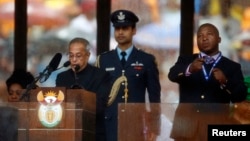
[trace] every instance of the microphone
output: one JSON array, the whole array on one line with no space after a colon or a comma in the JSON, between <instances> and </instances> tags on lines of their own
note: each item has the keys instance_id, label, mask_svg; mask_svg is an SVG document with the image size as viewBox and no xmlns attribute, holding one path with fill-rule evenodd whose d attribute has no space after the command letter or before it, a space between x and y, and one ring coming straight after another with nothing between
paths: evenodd
<instances>
[{"instance_id":1,"label":"microphone","mask_svg":"<svg viewBox=\"0 0 250 141\"><path fill-rule=\"evenodd\" d=\"M80 67L79 65L76 65L74 69L74 76L75 82L71 87L71 89L83 89L83 87L78 83L78 79L77 72L79 71Z\"/></svg>"},{"instance_id":2,"label":"microphone","mask_svg":"<svg viewBox=\"0 0 250 141\"><path fill-rule=\"evenodd\" d=\"M78 66L77 64L75 67L75 72L78 72L80 68L79 64Z\"/></svg>"},{"instance_id":3,"label":"microphone","mask_svg":"<svg viewBox=\"0 0 250 141\"><path fill-rule=\"evenodd\" d=\"M62 54L61 53L57 53L52 59L49 64L44 70L42 73L40 73L41 78L39 82L42 83L46 81L49 77L52 72L56 70L57 70L57 68L60 63L62 56Z\"/></svg>"},{"instance_id":4,"label":"microphone","mask_svg":"<svg viewBox=\"0 0 250 141\"><path fill-rule=\"evenodd\" d=\"M62 54L61 53L57 53L52 59L48 66L47 65L48 73L50 73L56 70L60 63L62 56Z\"/></svg>"},{"instance_id":5,"label":"microphone","mask_svg":"<svg viewBox=\"0 0 250 141\"><path fill-rule=\"evenodd\" d=\"M67 67L71 64L70 61L67 61L63 64L64 65L56 69L57 70L61 69L62 68Z\"/></svg>"},{"instance_id":6,"label":"microphone","mask_svg":"<svg viewBox=\"0 0 250 141\"><path fill-rule=\"evenodd\" d=\"M25 98L26 98L26 101L30 101L30 95L29 93L32 88L34 88L34 87L38 81L41 83L45 82L49 77L52 72L56 70L61 60L62 56L62 54L61 53L57 53L52 59L49 64L43 71L44 72L40 72L38 77L35 77L35 79L32 83L27 86L26 90L22 95L20 98L20 101Z\"/></svg>"},{"instance_id":7,"label":"microphone","mask_svg":"<svg viewBox=\"0 0 250 141\"><path fill-rule=\"evenodd\" d=\"M63 67L67 67L71 64L70 61L66 61L63 65Z\"/></svg>"},{"instance_id":8,"label":"microphone","mask_svg":"<svg viewBox=\"0 0 250 141\"><path fill-rule=\"evenodd\" d=\"M74 74L75 82L76 84L78 79L77 72L79 71L80 67L79 65L76 65L74 69Z\"/></svg>"}]
</instances>

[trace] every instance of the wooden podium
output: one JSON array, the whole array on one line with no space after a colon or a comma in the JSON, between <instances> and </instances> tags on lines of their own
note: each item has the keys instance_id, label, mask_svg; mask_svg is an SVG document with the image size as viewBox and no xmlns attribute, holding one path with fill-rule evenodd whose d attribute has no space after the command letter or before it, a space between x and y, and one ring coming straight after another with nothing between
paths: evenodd
<instances>
[{"instance_id":1,"label":"wooden podium","mask_svg":"<svg viewBox=\"0 0 250 141\"><path fill-rule=\"evenodd\" d=\"M208 131L207 127L212 124L217 125L227 125L225 124L234 125L241 125L243 122L238 121L239 117L246 117L247 110L239 111L240 106L237 102L233 106L228 104L224 104L210 103L206 104L198 103L157 103L146 104L142 103L120 103L118 106L118 141L123 141L174 141L174 139L191 138L191 141L200 141L207 141L207 137ZM244 122L250 124L249 120Z\"/></svg>"},{"instance_id":2,"label":"wooden podium","mask_svg":"<svg viewBox=\"0 0 250 141\"><path fill-rule=\"evenodd\" d=\"M95 132L96 98L96 94L92 92L81 89L66 89L62 87L57 87L53 88L47 87L42 88L38 88L33 90L32 89L29 95L29 102L15 102L6 104L5 106L8 107L16 108L18 113L18 133L17 135L18 141L86 141L95 140ZM38 111L40 104L37 100L37 93L42 91L44 93L51 91L58 92L59 90L64 92L65 96L64 100L61 104L63 113L62 118L60 123L53 127L45 127L39 119L38 115Z\"/></svg>"}]
</instances>

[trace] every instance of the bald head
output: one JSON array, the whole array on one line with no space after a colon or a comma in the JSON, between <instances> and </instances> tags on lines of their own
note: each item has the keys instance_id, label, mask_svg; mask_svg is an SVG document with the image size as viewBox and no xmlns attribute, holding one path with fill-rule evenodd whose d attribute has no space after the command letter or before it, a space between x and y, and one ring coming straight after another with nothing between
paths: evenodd
<instances>
[{"instance_id":1,"label":"bald head","mask_svg":"<svg viewBox=\"0 0 250 141\"><path fill-rule=\"evenodd\" d=\"M197 32L198 34L201 30L201 29L209 27L210 28L213 30L214 30L214 31L219 37L219 32L217 28L217 27L212 24L208 23L205 23L199 26L201 27L198 28L198 32Z\"/></svg>"}]
</instances>

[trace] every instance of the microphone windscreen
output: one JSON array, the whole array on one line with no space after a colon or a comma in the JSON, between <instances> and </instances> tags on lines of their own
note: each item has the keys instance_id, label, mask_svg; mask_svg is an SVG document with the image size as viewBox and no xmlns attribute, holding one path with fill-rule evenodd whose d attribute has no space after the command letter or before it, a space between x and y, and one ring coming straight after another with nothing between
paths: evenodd
<instances>
[{"instance_id":1,"label":"microphone windscreen","mask_svg":"<svg viewBox=\"0 0 250 141\"><path fill-rule=\"evenodd\" d=\"M70 61L66 61L63 65L63 67L67 67L71 64Z\"/></svg>"},{"instance_id":2,"label":"microphone windscreen","mask_svg":"<svg viewBox=\"0 0 250 141\"><path fill-rule=\"evenodd\" d=\"M54 71L57 69L60 63L62 56L62 54L61 53L57 53L52 59L50 62L48 68L49 66L49 71L53 72Z\"/></svg>"},{"instance_id":3,"label":"microphone windscreen","mask_svg":"<svg viewBox=\"0 0 250 141\"><path fill-rule=\"evenodd\" d=\"M75 66L75 71L78 72L80 68L80 66L78 65Z\"/></svg>"}]
</instances>

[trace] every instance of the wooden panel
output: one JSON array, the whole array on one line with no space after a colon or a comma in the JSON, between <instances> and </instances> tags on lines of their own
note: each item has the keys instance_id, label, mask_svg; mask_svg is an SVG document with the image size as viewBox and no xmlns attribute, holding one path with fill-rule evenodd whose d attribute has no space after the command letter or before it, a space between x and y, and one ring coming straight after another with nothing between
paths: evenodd
<instances>
[{"instance_id":1,"label":"wooden panel","mask_svg":"<svg viewBox=\"0 0 250 141\"><path fill-rule=\"evenodd\" d=\"M21 102L3 103L4 107L8 108L17 109L16 119L18 124L17 130L18 136L18 141L22 141L26 140L33 141L68 141L95 140L95 123L96 97L95 93L83 90L67 90L64 88L51 88L47 87L45 88L41 88L30 91L30 102ZM54 127L49 128L42 125L38 117L38 111L40 104L37 100L37 93L42 90L45 94L49 90L56 91L60 90L66 93L64 101L61 105L63 109L63 114L62 119L60 123ZM13 129L13 135L15 132Z\"/></svg>"},{"instance_id":2,"label":"wooden panel","mask_svg":"<svg viewBox=\"0 0 250 141\"><path fill-rule=\"evenodd\" d=\"M130 140L139 141L143 141L148 139L152 137L149 136L156 136L160 131L160 121L161 109L159 104L151 104L149 110L148 107L150 105L146 105L141 103L134 104L136 103L130 103L128 104L119 104L118 119L118 140L121 141L126 141Z\"/></svg>"},{"instance_id":3,"label":"wooden panel","mask_svg":"<svg viewBox=\"0 0 250 141\"><path fill-rule=\"evenodd\" d=\"M118 109L118 140L121 141L135 140L146 141L152 140L153 141L157 140L164 141L174 141L173 137L174 138L179 139L188 138L193 141L207 140L207 126L213 124L217 124L221 125L226 124L239 124L243 123L238 120L239 113L243 113L239 110L240 106L239 104L230 105L228 104L215 104L211 103L207 104L191 103L157 103L150 104L136 103L126 103L128 104L120 103ZM245 117L243 114L241 117Z\"/></svg>"}]
</instances>

